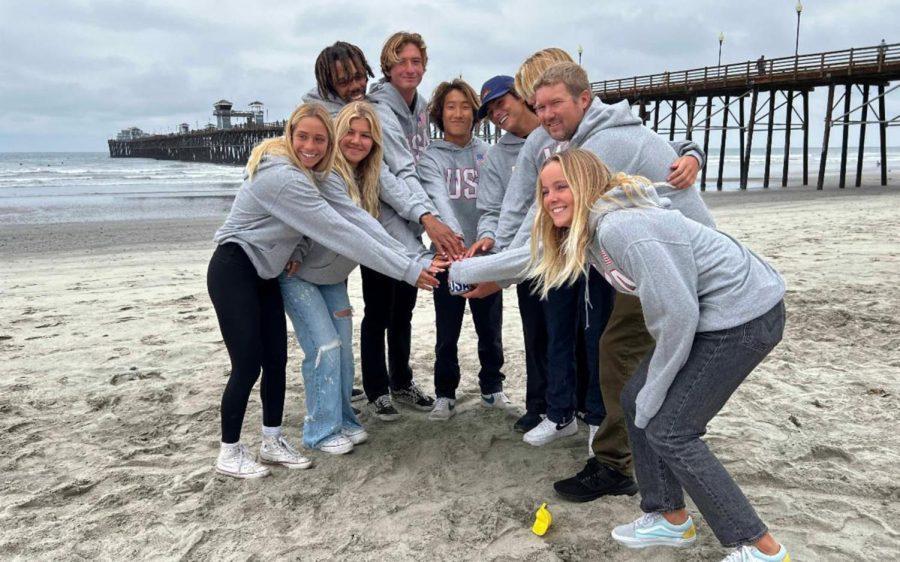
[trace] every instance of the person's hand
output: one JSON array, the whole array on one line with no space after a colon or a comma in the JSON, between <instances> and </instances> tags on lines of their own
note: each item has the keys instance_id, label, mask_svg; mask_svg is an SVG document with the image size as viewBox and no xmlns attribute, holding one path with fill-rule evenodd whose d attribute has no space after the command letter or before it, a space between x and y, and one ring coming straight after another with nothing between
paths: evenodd
<instances>
[{"instance_id":1,"label":"person's hand","mask_svg":"<svg viewBox=\"0 0 900 562\"><path fill-rule=\"evenodd\" d=\"M438 252L445 254L453 260L460 259L465 255L466 249L458 235L444 223L430 214L426 214L421 217L421 223L425 230L429 238L435 245Z\"/></svg>"},{"instance_id":2,"label":"person's hand","mask_svg":"<svg viewBox=\"0 0 900 562\"><path fill-rule=\"evenodd\" d=\"M461 295L465 298L484 298L502 290L502 288L495 282L484 282L475 285L473 289Z\"/></svg>"},{"instance_id":3,"label":"person's hand","mask_svg":"<svg viewBox=\"0 0 900 562\"><path fill-rule=\"evenodd\" d=\"M442 255L435 257L432 261L430 265L427 269L428 272L434 275L444 272L450 266L452 262Z\"/></svg>"},{"instance_id":4,"label":"person's hand","mask_svg":"<svg viewBox=\"0 0 900 562\"><path fill-rule=\"evenodd\" d=\"M680 189L684 189L693 185L696 180L700 168L700 164L696 157L688 155L681 157L674 161L670 168L672 171L667 178L667 182L674 187Z\"/></svg>"},{"instance_id":5,"label":"person's hand","mask_svg":"<svg viewBox=\"0 0 900 562\"><path fill-rule=\"evenodd\" d=\"M484 253L488 252L493 248L495 243L492 238L485 237L479 240L472 245L465 254L465 258L469 258L474 256L480 252Z\"/></svg>"},{"instance_id":6,"label":"person's hand","mask_svg":"<svg viewBox=\"0 0 900 562\"><path fill-rule=\"evenodd\" d=\"M293 276L298 270L300 266L300 261L292 260L287 263L284 270L288 277Z\"/></svg>"},{"instance_id":7,"label":"person's hand","mask_svg":"<svg viewBox=\"0 0 900 562\"><path fill-rule=\"evenodd\" d=\"M436 287L440 286L439 280L430 273L424 268L420 273L416 282L416 286L420 289L431 291Z\"/></svg>"}]
</instances>

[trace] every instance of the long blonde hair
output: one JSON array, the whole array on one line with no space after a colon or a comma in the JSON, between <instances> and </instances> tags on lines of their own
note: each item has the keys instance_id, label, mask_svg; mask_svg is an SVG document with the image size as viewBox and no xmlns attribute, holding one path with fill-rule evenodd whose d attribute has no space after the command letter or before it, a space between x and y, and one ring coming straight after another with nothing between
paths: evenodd
<instances>
[{"instance_id":1,"label":"long blonde hair","mask_svg":"<svg viewBox=\"0 0 900 562\"><path fill-rule=\"evenodd\" d=\"M337 116L335 124L336 135L338 146L351 127L352 120L362 119L368 122L373 143L372 148L368 155L355 167L347 161L339 147L336 151L335 158L335 169L347 185L349 194L355 203L377 219L380 213L380 183L379 178L381 169L383 153L383 138L379 120L373 107L368 102L358 101L346 105Z\"/></svg>"},{"instance_id":2,"label":"long blonde hair","mask_svg":"<svg viewBox=\"0 0 900 562\"><path fill-rule=\"evenodd\" d=\"M263 157L269 155L286 157L299 169L309 174L311 178L316 179L310 172L315 172L324 178L333 170L335 157L335 132L333 122L328 112L320 103L307 103L299 106L295 109L285 123L283 135L265 140L257 144L253 149L246 165L246 170L250 178L255 174ZM325 127L328 135L328 144L324 156L312 170L306 168L295 153L292 146L292 138L294 130L299 122L306 117L313 117L319 119Z\"/></svg>"},{"instance_id":3,"label":"long blonde hair","mask_svg":"<svg viewBox=\"0 0 900 562\"><path fill-rule=\"evenodd\" d=\"M541 76L545 70L556 63L563 62L574 62L570 55L562 49L553 47L538 51L526 59L521 65L514 78L515 89L518 95L530 105L533 99L535 91L534 84Z\"/></svg>"},{"instance_id":4,"label":"long blonde hair","mask_svg":"<svg viewBox=\"0 0 900 562\"><path fill-rule=\"evenodd\" d=\"M553 161L561 166L564 177L573 196L573 216L571 225L566 228L556 227L542 202L542 184L539 176L536 188L537 214L532 228L531 255L528 277L536 280L535 290L545 300L550 290L577 281L587 270L587 247L594 235L590 226L590 211L600 199L613 206L621 206L621 201L606 194L614 188L621 188L628 199L634 206L643 207L656 205L645 189L652 184L645 178L622 173L612 174L605 164L593 153L583 149L573 148L553 155L544 162L541 171Z\"/></svg>"}]
</instances>

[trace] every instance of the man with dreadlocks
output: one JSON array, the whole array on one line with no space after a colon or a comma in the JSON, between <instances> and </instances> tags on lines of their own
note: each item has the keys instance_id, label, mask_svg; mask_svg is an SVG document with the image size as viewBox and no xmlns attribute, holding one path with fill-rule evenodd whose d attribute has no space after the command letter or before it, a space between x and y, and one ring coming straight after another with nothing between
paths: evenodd
<instances>
[{"instance_id":1,"label":"man with dreadlocks","mask_svg":"<svg viewBox=\"0 0 900 562\"><path fill-rule=\"evenodd\" d=\"M370 409L381 420L392 421L401 417L391 400L391 394L419 409L430 410L434 400L421 392L413 382L409 359L411 343L411 317L417 293L372 270L361 267L363 295L365 306L360 339L362 379ZM380 177L380 212L378 218L389 233L395 233L398 222L406 224L415 231L413 236L397 237L401 242L408 243L418 239L422 226L439 251L452 255L459 252L461 245L454 232L441 221L435 207L422 188L417 176L414 160L401 126L390 111L379 111L384 136L394 138L384 138L385 158ZM339 41L321 51L315 62L316 87L303 97L304 102L320 102L333 116L348 102L368 99L365 94L368 78L375 76L360 48L347 42ZM385 332L387 336L389 358L386 363Z\"/></svg>"}]
</instances>

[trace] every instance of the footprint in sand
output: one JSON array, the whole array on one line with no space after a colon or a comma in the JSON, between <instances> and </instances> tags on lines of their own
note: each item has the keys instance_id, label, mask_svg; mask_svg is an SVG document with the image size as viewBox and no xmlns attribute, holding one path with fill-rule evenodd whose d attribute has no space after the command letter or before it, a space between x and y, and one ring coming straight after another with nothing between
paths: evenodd
<instances>
[{"instance_id":1,"label":"footprint in sand","mask_svg":"<svg viewBox=\"0 0 900 562\"><path fill-rule=\"evenodd\" d=\"M168 342L159 336L154 334L153 334L142 337L140 341L146 345L151 345L155 346L168 344Z\"/></svg>"},{"instance_id":2,"label":"footprint in sand","mask_svg":"<svg viewBox=\"0 0 900 562\"><path fill-rule=\"evenodd\" d=\"M116 385L135 380L145 380L149 379L166 380L159 371L151 371L144 373L137 371L129 371L131 372L122 373L114 375L110 380L110 385Z\"/></svg>"}]
</instances>

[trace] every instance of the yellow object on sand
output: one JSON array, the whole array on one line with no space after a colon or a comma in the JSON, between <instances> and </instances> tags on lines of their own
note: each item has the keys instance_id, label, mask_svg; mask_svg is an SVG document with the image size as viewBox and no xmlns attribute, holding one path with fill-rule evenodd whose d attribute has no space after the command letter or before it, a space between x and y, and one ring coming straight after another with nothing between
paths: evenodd
<instances>
[{"instance_id":1,"label":"yellow object on sand","mask_svg":"<svg viewBox=\"0 0 900 562\"><path fill-rule=\"evenodd\" d=\"M532 529L533 533L539 536L543 536L549 528L552 522L552 516L550 512L547 508L547 504L543 502L536 512L535 519Z\"/></svg>"}]
</instances>

